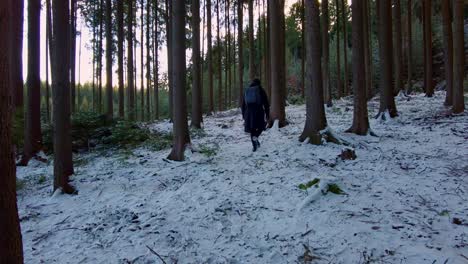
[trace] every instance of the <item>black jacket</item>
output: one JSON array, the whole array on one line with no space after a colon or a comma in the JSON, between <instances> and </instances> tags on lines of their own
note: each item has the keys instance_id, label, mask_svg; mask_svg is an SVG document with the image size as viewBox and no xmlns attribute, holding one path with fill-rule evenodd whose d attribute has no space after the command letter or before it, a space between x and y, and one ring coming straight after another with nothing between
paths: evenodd
<instances>
[{"instance_id":1,"label":"black jacket","mask_svg":"<svg viewBox=\"0 0 468 264\"><path fill-rule=\"evenodd\" d=\"M262 104L247 104L243 100L242 109L242 113L244 121L245 131L250 133L251 131L258 130L263 131L266 127L266 122L269 117L269 104L267 96L265 90L261 86L257 86L260 90L260 97L261 95ZM250 86L253 87L255 86Z\"/></svg>"}]
</instances>

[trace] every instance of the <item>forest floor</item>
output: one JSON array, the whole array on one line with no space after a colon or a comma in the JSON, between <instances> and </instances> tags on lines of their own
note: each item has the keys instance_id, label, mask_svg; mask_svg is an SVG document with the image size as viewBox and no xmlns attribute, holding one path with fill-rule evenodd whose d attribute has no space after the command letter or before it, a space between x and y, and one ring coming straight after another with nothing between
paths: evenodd
<instances>
[{"instance_id":1,"label":"forest floor","mask_svg":"<svg viewBox=\"0 0 468 264\"><path fill-rule=\"evenodd\" d=\"M386 122L370 119L371 127L377 136L358 136L344 132L352 123L352 98L337 100L334 106L327 109L328 122L335 134L352 144L357 156L356 160L342 160L338 156L346 146L331 143L318 146L298 142L305 121L305 106L288 106L287 111L289 127L267 130L261 137L262 146L258 152L252 153L249 136L243 133L242 120L238 110L230 110L205 119L205 129L193 137L193 151L187 151L187 161L178 163L165 160L170 150L155 152L143 147L128 151L108 150L76 155L76 174L72 180L79 191L78 195L51 194L53 164L33 161L29 167L18 169L18 176L25 183L18 196L26 263L164 263L210 263L468 263L468 115L451 116L443 106L444 92L437 92L433 99L416 94L409 99L396 97L400 117ZM320 193L325 183L336 183L346 194ZM149 124L152 130L171 131L171 124L167 122ZM311 187L306 191L297 187L314 179L320 178L319 188ZM378 98L369 102L369 116L374 117L378 109Z\"/></svg>"}]
</instances>

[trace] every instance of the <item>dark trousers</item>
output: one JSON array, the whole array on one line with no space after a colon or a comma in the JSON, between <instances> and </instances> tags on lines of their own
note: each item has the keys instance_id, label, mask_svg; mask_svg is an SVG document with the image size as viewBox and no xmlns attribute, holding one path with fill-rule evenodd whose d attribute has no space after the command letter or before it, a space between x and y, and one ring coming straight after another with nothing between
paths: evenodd
<instances>
[{"instance_id":1,"label":"dark trousers","mask_svg":"<svg viewBox=\"0 0 468 264\"><path fill-rule=\"evenodd\" d=\"M253 142L253 138L256 137L257 137L257 138L261 135L262 131L261 129L252 129L250 135L251 133L251 138Z\"/></svg>"}]
</instances>

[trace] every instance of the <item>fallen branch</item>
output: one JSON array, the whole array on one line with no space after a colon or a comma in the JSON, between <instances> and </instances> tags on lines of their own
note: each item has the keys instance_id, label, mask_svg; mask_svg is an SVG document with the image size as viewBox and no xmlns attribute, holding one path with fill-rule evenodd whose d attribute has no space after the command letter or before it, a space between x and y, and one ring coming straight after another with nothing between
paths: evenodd
<instances>
[{"instance_id":1,"label":"fallen branch","mask_svg":"<svg viewBox=\"0 0 468 264\"><path fill-rule=\"evenodd\" d=\"M147 245L146 246L150 251L152 253L158 257L162 262L162 263L167 264L161 256L155 251Z\"/></svg>"}]
</instances>

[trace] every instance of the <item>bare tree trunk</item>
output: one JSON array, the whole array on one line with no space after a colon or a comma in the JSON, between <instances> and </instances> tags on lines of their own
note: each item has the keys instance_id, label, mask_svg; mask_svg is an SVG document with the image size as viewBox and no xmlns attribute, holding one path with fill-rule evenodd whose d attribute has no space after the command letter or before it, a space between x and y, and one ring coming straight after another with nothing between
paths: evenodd
<instances>
[{"instance_id":1,"label":"bare tree trunk","mask_svg":"<svg viewBox=\"0 0 468 264\"><path fill-rule=\"evenodd\" d=\"M266 88L266 92L271 102L271 62L270 53L271 47L270 42L271 44L270 31L270 23L271 15L270 6L267 1L266 5L267 7L267 19L265 27L266 29L266 50L265 54L266 58L266 85L265 83ZM305 59L305 55L304 53L304 57Z\"/></svg>"},{"instance_id":2,"label":"bare tree trunk","mask_svg":"<svg viewBox=\"0 0 468 264\"><path fill-rule=\"evenodd\" d=\"M148 0L146 7L146 81L147 85L146 98L146 108L147 120L151 120L151 102L150 98L151 88L151 54L151 47L150 43L151 39L150 37L151 19L151 8L152 4L151 0Z\"/></svg>"},{"instance_id":3,"label":"bare tree trunk","mask_svg":"<svg viewBox=\"0 0 468 264\"><path fill-rule=\"evenodd\" d=\"M302 3L301 18L301 40L302 44L301 55L302 56L301 63L301 95L304 99L305 95L305 68L306 54L305 25L305 5L304 0L302 0L301 5Z\"/></svg>"},{"instance_id":4,"label":"bare tree trunk","mask_svg":"<svg viewBox=\"0 0 468 264\"><path fill-rule=\"evenodd\" d=\"M392 42L392 18L391 1L387 1L379 0L379 35L380 33L379 41L380 43L379 48L381 67L380 90L380 108L377 117L385 120L387 111L390 118L392 118L398 115L397 112L393 94L393 88L392 81L393 73L392 75L393 62L392 49L393 51Z\"/></svg>"},{"instance_id":5,"label":"bare tree trunk","mask_svg":"<svg viewBox=\"0 0 468 264\"><path fill-rule=\"evenodd\" d=\"M62 192L70 194L75 192L74 188L69 184L69 176L73 174L72 147L70 129L70 84L69 69L70 59L68 47L69 47L69 0L52 0L52 14L53 20L52 24L53 30L53 40L52 81L54 104L53 110L54 116L54 190L61 188Z\"/></svg>"},{"instance_id":6,"label":"bare tree trunk","mask_svg":"<svg viewBox=\"0 0 468 264\"><path fill-rule=\"evenodd\" d=\"M174 136L173 147L168 159L178 161L183 161L185 146L190 143L190 137L188 131L186 101L186 65L185 58L186 54L185 49L185 0L173 0L172 19L172 39L173 47L171 56L173 56L173 82L174 103L176 107L174 107L174 115L173 134Z\"/></svg>"},{"instance_id":7,"label":"bare tree trunk","mask_svg":"<svg viewBox=\"0 0 468 264\"><path fill-rule=\"evenodd\" d=\"M118 83L119 113L119 117L123 119L125 115L124 108L124 9L124 0L117 0L117 34L118 42L117 40L118 52Z\"/></svg>"},{"instance_id":8,"label":"bare tree trunk","mask_svg":"<svg viewBox=\"0 0 468 264\"><path fill-rule=\"evenodd\" d=\"M364 57L366 43L365 34L364 33L367 29L367 23L365 23L366 1L368 0L354 0L352 4L352 43L353 51L352 55L353 75L354 108L353 113L353 125L346 131L360 135L367 135L369 131L369 126L366 91L366 79L365 55Z\"/></svg>"},{"instance_id":9,"label":"bare tree trunk","mask_svg":"<svg viewBox=\"0 0 468 264\"><path fill-rule=\"evenodd\" d=\"M395 38L394 36L395 48L394 46L395 54L394 56L395 60L395 80L394 95L396 96L403 88L402 72L403 66L402 43L402 34L401 11L401 5L400 0L394 0L394 4L393 8L394 14L394 26Z\"/></svg>"},{"instance_id":10,"label":"bare tree trunk","mask_svg":"<svg viewBox=\"0 0 468 264\"><path fill-rule=\"evenodd\" d=\"M173 120L173 109L174 111L173 102L173 75L172 70L173 72L173 66L172 49L173 45L172 44L172 24L171 20L172 6L172 1L170 1L166 0L166 26L167 40L168 64L168 84L169 94L168 98L169 102L168 101L169 109L169 116L170 120Z\"/></svg>"},{"instance_id":11,"label":"bare tree trunk","mask_svg":"<svg viewBox=\"0 0 468 264\"><path fill-rule=\"evenodd\" d=\"M243 6L243 2L244 1L240 0L238 2L238 79L239 91L238 106L242 108L243 100L243 96L244 84L243 75L244 67L243 62L244 64L243 57Z\"/></svg>"},{"instance_id":12,"label":"bare tree trunk","mask_svg":"<svg viewBox=\"0 0 468 264\"><path fill-rule=\"evenodd\" d=\"M128 45L127 52L128 52L127 59L127 80L128 98L127 103L128 119L134 122L136 112L135 108L134 81L134 73L133 44L133 0L127 0L128 7L127 22L127 47Z\"/></svg>"},{"instance_id":13,"label":"bare tree trunk","mask_svg":"<svg viewBox=\"0 0 468 264\"><path fill-rule=\"evenodd\" d=\"M337 84L336 85L337 93L337 97L340 98L343 96L342 84L341 77L341 68L340 47L340 19L339 4L339 0L335 0L336 14L336 42L335 40L336 46L336 56L337 72L337 76L336 80Z\"/></svg>"},{"instance_id":14,"label":"bare tree trunk","mask_svg":"<svg viewBox=\"0 0 468 264\"><path fill-rule=\"evenodd\" d=\"M23 70L23 58L22 54L23 48L23 23L14 23L14 35L10 39L15 48L11 51L16 55L13 58L12 66L11 70L13 75L13 83L14 87L13 91L15 106L18 108L22 108L24 103ZM24 0L17 0L13 5L12 10L12 15L23 21L24 15Z\"/></svg>"},{"instance_id":15,"label":"bare tree trunk","mask_svg":"<svg viewBox=\"0 0 468 264\"><path fill-rule=\"evenodd\" d=\"M226 40L228 41L227 46L228 51L227 55L227 59L226 68L228 71L228 92L227 97L228 103L228 107L231 108L232 104L232 65L231 67L232 60L231 62L232 56L232 47L231 38L232 40L231 31L230 8L230 0L226 0L226 15L228 39Z\"/></svg>"},{"instance_id":16,"label":"bare tree trunk","mask_svg":"<svg viewBox=\"0 0 468 264\"><path fill-rule=\"evenodd\" d=\"M0 244L0 262L10 264L23 264L23 258L22 236L21 234L16 195L16 171L14 153L12 142L12 121L14 109L14 94L16 86L14 69L16 61L14 50L18 47L13 41L5 41L11 39L15 39L19 32L18 24L23 22L20 18L12 15L14 7L16 7L16 1L12 0L2 0L0 3L0 32L4 33L4 40L0 42L0 147L0 216L0 231L1 235Z\"/></svg>"},{"instance_id":17,"label":"bare tree trunk","mask_svg":"<svg viewBox=\"0 0 468 264\"><path fill-rule=\"evenodd\" d=\"M213 80L213 58L212 37L212 13L211 0L207 0L206 4L207 14L207 52L208 74L208 78L209 100L209 111L208 111L210 114L214 112L214 101Z\"/></svg>"},{"instance_id":18,"label":"bare tree trunk","mask_svg":"<svg viewBox=\"0 0 468 264\"><path fill-rule=\"evenodd\" d=\"M329 74L329 66L330 68L329 61L329 17L328 0L321 0L322 12L322 24L321 22L322 30L322 60L323 82L323 86L324 100L328 107L332 106L331 92L329 80L330 79Z\"/></svg>"},{"instance_id":19,"label":"bare tree trunk","mask_svg":"<svg viewBox=\"0 0 468 264\"><path fill-rule=\"evenodd\" d=\"M145 70L144 63L144 12L144 0L141 0L141 6L140 8L141 12L141 16L140 20L141 24L140 37L140 48L141 46L140 53L140 66L141 64L140 73L140 96L141 116L141 120L144 121L145 119L144 115L145 109L145 98L144 94L145 89L144 84L144 68Z\"/></svg>"},{"instance_id":20,"label":"bare tree trunk","mask_svg":"<svg viewBox=\"0 0 468 264\"><path fill-rule=\"evenodd\" d=\"M219 8L220 2L221 1L217 0L216 8L217 18L217 42L218 58L217 56L218 62L218 107L219 111L223 111L222 100L223 91L222 86L222 50L220 34L220 17Z\"/></svg>"},{"instance_id":21,"label":"bare tree trunk","mask_svg":"<svg viewBox=\"0 0 468 264\"><path fill-rule=\"evenodd\" d=\"M453 39L454 47L454 64L453 87L453 106L452 111L456 114L461 113L465 110L464 99L464 83L463 83L465 75L465 60L464 37L464 12L463 14L464 6L464 0L454 0L454 5L453 9L454 17Z\"/></svg>"},{"instance_id":22,"label":"bare tree trunk","mask_svg":"<svg viewBox=\"0 0 468 264\"><path fill-rule=\"evenodd\" d=\"M112 29L112 4L111 0L106 0L106 76L106 90L107 108L106 115L108 120L113 120L113 93L112 72L112 60L113 48L112 44L113 40Z\"/></svg>"},{"instance_id":23,"label":"bare tree trunk","mask_svg":"<svg viewBox=\"0 0 468 264\"><path fill-rule=\"evenodd\" d=\"M77 32L76 33L77 10L77 4L76 0L71 0L70 21L70 79L71 101L71 110L73 114L76 109L76 38Z\"/></svg>"},{"instance_id":24,"label":"bare tree trunk","mask_svg":"<svg viewBox=\"0 0 468 264\"><path fill-rule=\"evenodd\" d=\"M343 35L343 42L344 70L344 84L343 91L344 95L348 95L349 93L348 69L348 59L347 50L348 46L347 25L347 14L346 10L347 4L347 0L341 0L342 2L342 10L341 8L342 15Z\"/></svg>"},{"instance_id":25,"label":"bare tree trunk","mask_svg":"<svg viewBox=\"0 0 468 264\"><path fill-rule=\"evenodd\" d=\"M46 104L47 122L51 122L50 107L50 91L49 70L49 60L50 56L49 55L51 51L51 35L52 31L51 26L51 5L50 0L46 0L46 42L45 46L46 52L45 51L46 56L45 61L46 59Z\"/></svg>"},{"instance_id":26,"label":"bare tree trunk","mask_svg":"<svg viewBox=\"0 0 468 264\"><path fill-rule=\"evenodd\" d=\"M201 75L202 73L200 69L201 64L200 57L200 0L192 0L192 29L193 33L192 46L192 64L193 62L192 70L192 111L191 126L200 129L203 121L202 112L202 98Z\"/></svg>"},{"instance_id":27,"label":"bare tree trunk","mask_svg":"<svg viewBox=\"0 0 468 264\"><path fill-rule=\"evenodd\" d=\"M450 5L450 1L442 1L443 31L444 63L445 74L446 84L446 96L444 104L448 106L452 105L453 93L453 45L452 26L452 22Z\"/></svg>"},{"instance_id":28,"label":"bare tree trunk","mask_svg":"<svg viewBox=\"0 0 468 264\"><path fill-rule=\"evenodd\" d=\"M270 41L271 49L270 53L271 63L271 102L269 126L273 125L275 121L278 121L280 127L287 125L285 110L285 91L286 87L285 78L285 57L282 37L284 37L283 33L284 25L284 0L269 0L269 4L271 7L271 15L275 18L270 20Z\"/></svg>"},{"instance_id":29,"label":"bare tree trunk","mask_svg":"<svg viewBox=\"0 0 468 264\"><path fill-rule=\"evenodd\" d=\"M424 48L425 60L426 67L425 68L425 89L427 97L432 97L434 92L434 86L432 78L433 72L433 67L432 44L432 28L431 24L432 8L431 0L424 0L424 34L425 44Z\"/></svg>"},{"instance_id":30,"label":"bare tree trunk","mask_svg":"<svg viewBox=\"0 0 468 264\"><path fill-rule=\"evenodd\" d=\"M306 35L307 55L306 60L307 64L306 69L306 120L304 129L299 139L302 142L309 138L309 143L317 145L322 144L322 136L321 131L327 127L327 121L325 115L323 95L322 70L321 63L321 47L320 24L320 12L318 0L307 0L305 3L305 18L307 30Z\"/></svg>"},{"instance_id":31,"label":"bare tree trunk","mask_svg":"<svg viewBox=\"0 0 468 264\"><path fill-rule=\"evenodd\" d=\"M407 25L408 38L407 49L408 49L407 54L408 63L407 68L407 85L406 94L408 94L409 95L412 91L412 0L407 0L407 10L408 14Z\"/></svg>"},{"instance_id":32,"label":"bare tree trunk","mask_svg":"<svg viewBox=\"0 0 468 264\"><path fill-rule=\"evenodd\" d=\"M98 112L101 113L103 112L103 108L102 83L103 59L103 47L104 19L104 0L100 0L99 15L99 39L98 44L99 48L98 57Z\"/></svg>"},{"instance_id":33,"label":"bare tree trunk","mask_svg":"<svg viewBox=\"0 0 468 264\"><path fill-rule=\"evenodd\" d=\"M40 118L40 99L41 101L40 82L40 24L41 0L28 0L28 51L27 64L28 68L27 85L27 102L25 122L24 133L24 152L19 165L26 166L31 158L39 152L42 146L42 138Z\"/></svg>"},{"instance_id":34,"label":"bare tree trunk","mask_svg":"<svg viewBox=\"0 0 468 264\"><path fill-rule=\"evenodd\" d=\"M154 103L155 119L158 120L159 118L159 67L158 63L159 53L159 45L158 41L159 37L158 24L158 2L155 0L154 3L154 10L153 8L154 16L154 39L153 37L154 45L154 56L153 75L154 81L153 79L154 85Z\"/></svg>"},{"instance_id":35,"label":"bare tree trunk","mask_svg":"<svg viewBox=\"0 0 468 264\"><path fill-rule=\"evenodd\" d=\"M366 92L366 97L369 101L373 96L372 72L372 60L371 41L371 37L370 20L369 22L370 14L370 6L369 0L363 0L363 12L364 34L363 32L364 40L364 46L365 68L365 74L366 82L365 80Z\"/></svg>"},{"instance_id":36,"label":"bare tree trunk","mask_svg":"<svg viewBox=\"0 0 468 264\"><path fill-rule=\"evenodd\" d=\"M256 76L255 59L255 53L254 32L254 25L253 4L253 0L248 0L248 9L249 29L248 33L249 41L249 80L253 80Z\"/></svg>"}]
</instances>

